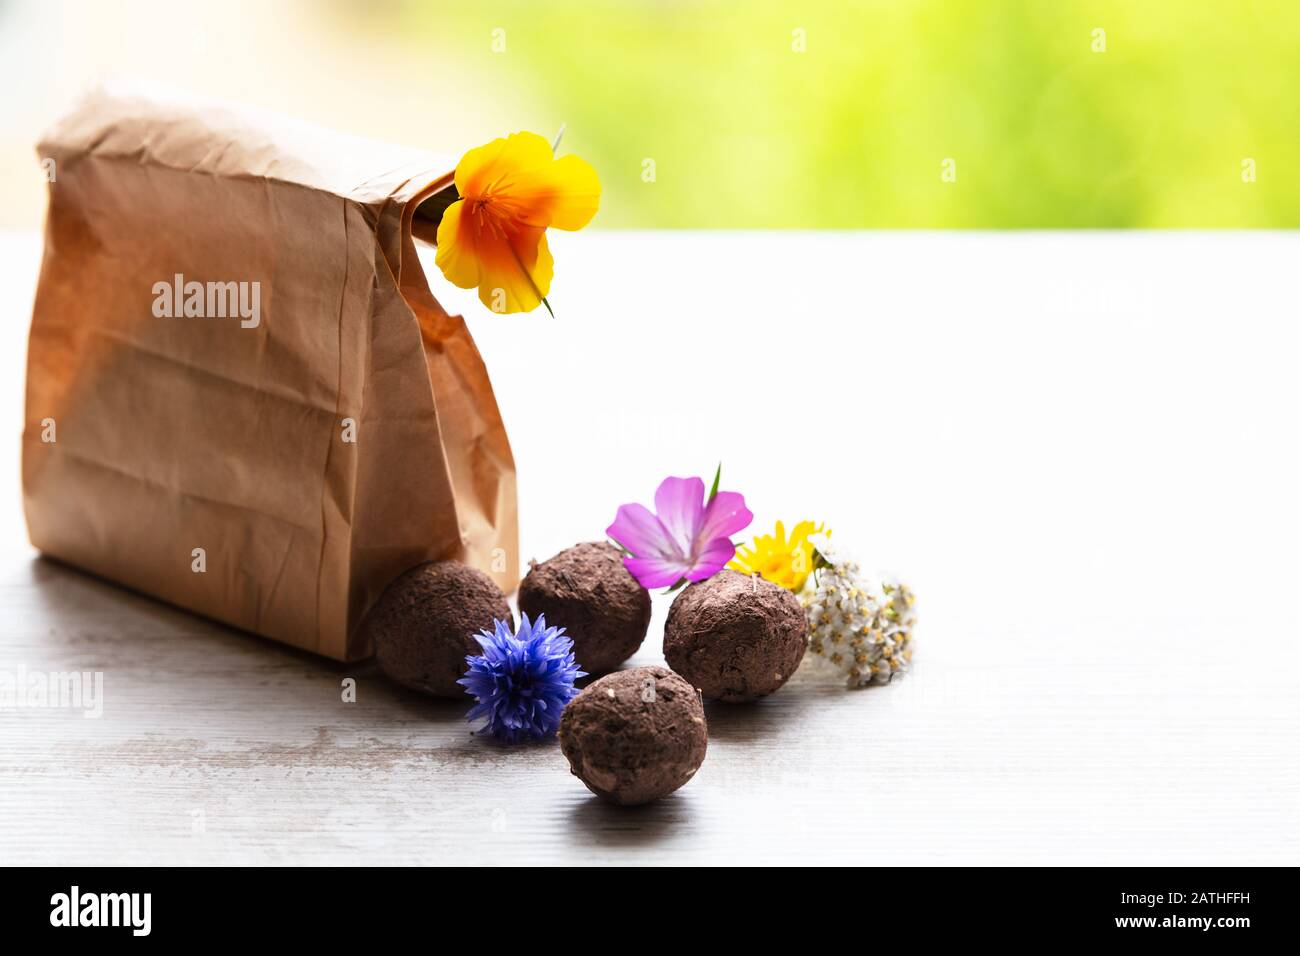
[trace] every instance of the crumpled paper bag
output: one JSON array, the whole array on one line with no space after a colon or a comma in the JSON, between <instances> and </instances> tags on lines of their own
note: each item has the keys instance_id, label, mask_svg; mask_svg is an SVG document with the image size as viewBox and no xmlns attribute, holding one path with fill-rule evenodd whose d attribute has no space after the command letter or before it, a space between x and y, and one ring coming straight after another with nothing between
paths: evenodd
<instances>
[{"instance_id":1,"label":"crumpled paper bag","mask_svg":"<svg viewBox=\"0 0 1300 956\"><path fill-rule=\"evenodd\" d=\"M30 334L23 453L24 504L32 543L42 552L139 591L258 634L340 660L367 656L357 625L388 582L415 563L454 557L488 572L508 594L518 582L515 465L486 370L461 317L447 314L429 292L411 235L418 203L451 183L454 161L332 133L287 119L192 99L100 89L90 94L46 134L38 150L52 176L45 248Z\"/></svg>"}]
</instances>

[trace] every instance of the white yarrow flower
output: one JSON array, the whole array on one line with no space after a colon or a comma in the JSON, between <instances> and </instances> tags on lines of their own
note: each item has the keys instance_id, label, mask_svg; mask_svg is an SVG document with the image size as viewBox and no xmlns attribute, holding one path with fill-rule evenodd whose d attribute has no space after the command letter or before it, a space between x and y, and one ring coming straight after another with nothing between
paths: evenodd
<instances>
[{"instance_id":1,"label":"white yarrow flower","mask_svg":"<svg viewBox=\"0 0 1300 956\"><path fill-rule=\"evenodd\" d=\"M914 598L909 588L895 580L872 581L863 576L857 563L840 556L825 536L814 536L811 540L823 564L815 571L815 585L803 598L809 633L809 652L827 661L844 674L849 687L860 687L872 683L886 683L907 669L912 655L911 643L915 620Z\"/></svg>"}]
</instances>

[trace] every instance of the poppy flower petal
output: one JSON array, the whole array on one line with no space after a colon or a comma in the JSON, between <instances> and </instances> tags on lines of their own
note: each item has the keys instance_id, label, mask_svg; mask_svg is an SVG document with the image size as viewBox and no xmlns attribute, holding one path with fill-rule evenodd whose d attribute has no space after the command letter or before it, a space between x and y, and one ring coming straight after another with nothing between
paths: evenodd
<instances>
[{"instance_id":1,"label":"poppy flower petal","mask_svg":"<svg viewBox=\"0 0 1300 956\"><path fill-rule=\"evenodd\" d=\"M553 154L549 143L539 134L524 131L513 133L466 152L457 166L455 176L456 187L462 197L480 196L504 178L522 171L553 163Z\"/></svg>"},{"instance_id":2,"label":"poppy flower petal","mask_svg":"<svg viewBox=\"0 0 1300 956\"><path fill-rule=\"evenodd\" d=\"M587 225L598 210L601 192L601 184L593 166L576 156L569 155L545 164L515 172L502 181L500 188L517 207L518 220L530 226L552 227L570 231L580 229Z\"/></svg>"},{"instance_id":3,"label":"poppy flower petal","mask_svg":"<svg viewBox=\"0 0 1300 956\"><path fill-rule=\"evenodd\" d=\"M448 207L438 228L435 263L450 282L461 288L478 288L480 300L489 308L501 314L533 310L549 292L554 264L543 229L519 228L510 236L502 235L468 210L464 199Z\"/></svg>"},{"instance_id":4,"label":"poppy flower petal","mask_svg":"<svg viewBox=\"0 0 1300 956\"><path fill-rule=\"evenodd\" d=\"M480 269L479 298L490 309L499 313L526 312L536 308L548 294L553 274L554 263L543 229L520 229L514 236L496 237L487 232L480 232L476 243Z\"/></svg>"},{"instance_id":5,"label":"poppy flower petal","mask_svg":"<svg viewBox=\"0 0 1300 956\"><path fill-rule=\"evenodd\" d=\"M479 285L480 263L475 247L474 232L462 218L465 208L464 200L453 202L446 210L437 231L436 242L437 248L435 263L449 281L461 288L473 288Z\"/></svg>"}]
</instances>

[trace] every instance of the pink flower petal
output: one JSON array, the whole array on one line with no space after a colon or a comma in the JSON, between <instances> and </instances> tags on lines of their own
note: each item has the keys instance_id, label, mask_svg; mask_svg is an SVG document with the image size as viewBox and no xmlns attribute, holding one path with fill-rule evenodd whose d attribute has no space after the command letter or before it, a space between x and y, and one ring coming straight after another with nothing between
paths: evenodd
<instances>
[{"instance_id":1,"label":"pink flower petal","mask_svg":"<svg viewBox=\"0 0 1300 956\"><path fill-rule=\"evenodd\" d=\"M743 496L734 492L720 492L705 506L705 485L702 479L669 477L660 484L655 495L657 515L638 503L621 505L606 533L631 554L623 559L627 569L646 588L668 587L683 579L697 581L712 576L736 555L730 536L752 523L752 514L745 506Z\"/></svg>"},{"instance_id":2,"label":"pink flower petal","mask_svg":"<svg viewBox=\"0 0 1300 956\"><path fill-rule=\"evenodd\" d=\"M702 543L709 542L711 546L716 538L728 538L749 526L753 519L752 513L746 508L742 493L719 491L705 510L703 518L697 532L697 540Z\"/></svg>"},{"instance_id":3,"label":"pink flower petal","mask_svg":"<svg viewBox=\"0 0 1300 956\"><path fill-rule=\"evenodd\" d=\"M667 477L659 486L655 495L656 512L659 519L677 544L681 554L689 555L694 552L697 541L697 533L704 515L704 484L700 478L685 478Z\"/></svg>"},{"instance_id":4,"label":"pink flower petal","mask_svg":"<svg viewBox=\"0 0 1300 956\"><path fill-rule=\"evenodd\" d=\"M687 574L688 568L683 560L657 557L644 558L624 557L624 565L643 587L649 589L671 586Z\"/></svg>"},{"instance_id":5,"label":"pink flower petal","mask_svg":"<svg viewBox=\"0 0 1300 956\"><path fill-rule=\"evenodd\" d=\"M734 557L735 548L732 542L727 538L716 538L707 543L686 576L692 582L702 580L711 576L720 570Z\"/></svg>"},{"instance_id":6,"label":"pink flower petal","mask_svg":"<svg viewBox=\"0 0 1300 956\"><path fill-rule=\"evenodd\" d=\"M614 521L605 532L627 550L640 557L656 556L667 557L682 557L681 552L659 519L641 504L626 504L619 507Z\"/></svg>"}]
</instances>

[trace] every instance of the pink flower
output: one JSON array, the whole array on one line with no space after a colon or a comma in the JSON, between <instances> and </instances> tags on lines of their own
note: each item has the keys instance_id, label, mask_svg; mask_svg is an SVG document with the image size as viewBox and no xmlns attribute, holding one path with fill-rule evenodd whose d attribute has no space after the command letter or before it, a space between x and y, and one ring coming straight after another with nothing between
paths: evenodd
<instances>
[{"instance_id":1,"label":"pink flower","mask_svg":"<svg viewBox=\"0 0 1300 956\"><path fill-rule=\"evenodd\" d=\"M640 504L623 504L606 533L631 554L623 559L627 570L647 589L707 578L725 566L736 553L730 536L748 527L753 518L740 493L718 492L716 479L713 492L706 502L703 479L669 477L662 482L655 494L656 515Z\"/></svg>"}]
</instances>

